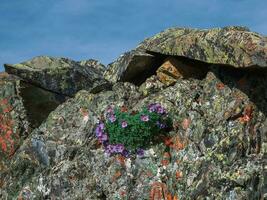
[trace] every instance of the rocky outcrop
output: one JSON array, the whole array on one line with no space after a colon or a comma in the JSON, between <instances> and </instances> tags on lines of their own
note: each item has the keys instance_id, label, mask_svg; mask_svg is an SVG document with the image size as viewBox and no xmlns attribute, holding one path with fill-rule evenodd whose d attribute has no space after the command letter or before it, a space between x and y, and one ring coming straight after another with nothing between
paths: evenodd
<instances>
[{"instance_id":1,"label":"rocky outcrop","mask_svg":"<svg viewBox=\"0 0 267 200\"><path fill-rule=\"evenodd\" d=\"M155 73L156 69L162 64L167 57L172 56L183 62L192 62L192 58L194 61L195 67L201 67L208 68L210 64L218 64L224 66L230 66L238 68L252 68L258 67L265 68L267 65L267 41L266 37L262 36L243 27L224 27L226 28L206 29L172 28L164 31L140 43L138 47L130 53L127 53L123 55L116 61L109 65L107 72L105 73L105 77L112 82L121 81L138 82L140 76L139 71L143 74L147 74L146 78ZM130 60L128 54L136 54L149 56L153 59L148 63L144 63L144 59L138 59L143 62L132 63L131 58ZM139 69L135 69L137 65Z\"/></svg>"},{"instance_id":2,"label":"rocky outcrop","mask_svg":"<svg viewBox=\"0 0 267 200\"><path fill-rule=\"evenodd\" d=\"M92 92L98 92L102 90L110 87L110 84L102 77L102 73L105 67L100 63L98 61L92 60L77 62L69 59L63 58L56 58L44 56L40 56L34 58L31 60L18 64L13 65L5 64L5 69L9 74L13 74L20 77L25 81L50 91L64 95L69 96L74 96L76 92L82 89L88 90Z\"/></svg>"},{"instance_id":3,"label":"rocky outcrop","mask_svg":"<svg viewBox=\"0 0 267 200\"><path fill-rule=\"evenodd\" d=\"M248 28L242 27L226 27L224 28L206 29L174 28L168 29L142 42L137 48L138 49L168 55L177 56L181 56L209 63L229 65L239 68L250 67L254 66L261 67L267 67L267 38L255 32L251 32Z\"/></svg>"},{"instance_id":4,"label":"rocky outcrop","mask_svg":"<svg viewBox=\"0 0 267 200\"><path fill-rule=\"evenodd\" d=\"M1 73L0 76L0 145L0 167L2 171L9 167L9 162L12 157L20 146L30 133L32 129L37 128L57 106L65 101L65 97L42 89L26 83L19 78L15 76L5 73Z\"/></svg>"},{"instance_id":5,"label":"rocky outcrop","mask_svg":"<svg viewBox=\"0 0 267 200\"><path fill-rule=\"evenodd\" d=\"M229 28L206 30L184 29L170 29L143 42L137 49L127 53L111 64L109 70L105 72L105 77L113 83L112 89L94 93L90 90L82 90L77 93L74 98L70 98L56 108L43 122L39 127L33 130L18 148L16 152L9 160L9 165L0 171L0 199L86 199L90 200L117 199L155 200L200 199L265 199L267 195L266 167L267 161L267 73L265 66L259 64L260 57L265 56L257 45L253 47L256 52L251 51L246 61L240 61L238 66L230 63L235 59L230 59L228 64L225 60L218 60L221 54L217 54L217 63L210 62L208 58L199 61L195 53L193 59L188 55L170 55L164 50L156 51L156 45L160 49L164 47L174 50L178 45L172 37L171 30L175 31L186 30L193 35L205 32L203 42L209 37L211 46L206 48L222 52L221 41L214 41L215 33L222 34L221 38L227 39L224 44L230 45L227 40L233 36L246 44L246 35L256 35L242 28L228 27ZM127 108L129 112L139 111L145 106L152 103L160 103L167 111L173 122L171 129L145 150L143 156L132 155L128 157L121 155L108 155L95 136L95 129L98 121L103 118L103 111L110 105ZM170 34L169 41L165 37L167 44L162 40L164 33ZM237 46L231 58L235 57L240 53ZM248 59L253 60L255 66L249 65ZM182 41L185 45L192 40ZM78 65L87 65L85 61ZM245 68L241 62L248 64ZM264 46L264 42L258 45Z\"/></svg>"},{"instance_id":6,"label":"rocky outcrop","mask_svg":"<svg viewBox=\"0 0 267 200\"><path fill-rule=\"evenodd\" d=\"M146 78L153 74L154 70L148 70L154 68L152 67L157 65L158 59L154 56L150 54L144 52L138 51L132 50L134 51L127 52L120 57L115 61L108 66L108 70L104 73L104 77L108 80L114 83L118 81L126 81L131 82L137 84L144 82Z\"/></svg>"},{"instance_id":7,"label":"rocky outcrop","mask_svg":"<svg viewBox=\"0 0 267 200\"><path fill-rule=\"evenodd\" d=\"M20 89L20 82L15 78L8 75L4 73L0 73L0 170L1 172L8 168L8 164L10 159L14 154L24 139L26 138L30 131L29 123L27 119L25 107L24 107L22 98L18 93Z\"/></svg>"},{"instance_id":8,"label":"rocky outcrop","mask_svg":"<svg viewBox=\"0 0 267 200\"><path fill-rule=\"evenodd\" d=\"M137 87L128 83L119 83L114 85L113 90L94 94L83 91L79 92L76 96L57 108L39 128L35 130L31 136L20 149L12 161L12 167L5 173L3 198L9 194L25 198L25 193L32 198L79 199L121 199L125 198L136 199L158 199L170 196L181 199L199 199L208 197L218 199L260 199L264 195L266 184L264 177L264 157L267 153L266 120L267 106L263 92L266 92L266 74L260 78L257 74L247 74L248 85L254 89L249 91L256 97L263 111L246 94L217 78L216 68L213 72L209 72L203 80L185 80L179 79L175 85L166 88L156 93L150 92L146 98L139 94ZM98 144L93 131L99 116L107 105L125 105L132 109L139 110L142 106L154 102L160 102L168 111L174 120L174 129L167 138L163 138L160 143L145 150L145 155L142 159L138 157L126 158L119 156L107 156L102 147ZM235 76L226 76L235 84ZM263 83L259 88L259 83Z\"/></svg>"}]
</instances>

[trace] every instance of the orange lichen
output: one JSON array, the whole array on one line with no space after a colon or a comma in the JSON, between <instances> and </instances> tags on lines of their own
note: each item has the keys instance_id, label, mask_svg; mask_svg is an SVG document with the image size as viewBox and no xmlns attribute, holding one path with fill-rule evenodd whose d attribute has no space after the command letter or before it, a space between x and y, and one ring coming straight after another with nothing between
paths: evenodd
<instances>
[{"instance_id":1,"label":"orange lichen","mask_svg":"<svg viewBox=\"0 0 267 200\"><path fill-rule=\"evenodd\" d=\"M179 136L176 136L172 138L173 144L172 148L173 148L178 151L179 150L181 150L185 148L185 142L182 141Z\"/></svg>"},{"instance_id":2,"label":"orange lichen","mask_svg":"<svg viewBox=\"0 0 267 200\"><path fill-rule=\"evenodd\" d=\"M119 192L121 197L126 197L127 193L125 190L122 190Z\"/></svg>"},{"instance_id":3,"label":"orange lichen","mask_svg":"<svg viewBox=\"0 0 267 200\"><path fill-rule=\"evenodd\" d=\"M170 137L164 137L163 140L165 145L169 147L171 147L173 145L172 138Z\"/></svg>"},{"instance_id":4,"label":"orange lichen","mask_svg":"<svg viewBox=\"0 0 267 200\"><path fill-rule=\"evenodd\" d=\"M112 181L115 181L116 180L122 175L120 171L117 171L112 178Z\"/></svg>"},{"instance_id":5,"label":"orange lichen","mask_svg":"<svg viewBox=\"0 0 267 200\"><path fill-rule=\"evenodd\" d=\"M166 158L170 158L171 156L172 155L168 152L164 152L163 157Z\"/></svg>"},{"instance_id":6,"label":"orange lichen","mask_svg":"<svg viewBox=\"0 0 267 200\"><path fill-rule=\"evenodd\" d=\"M169 165L169 160L167 160L163 159L162 161L161 159L161 163L164 167L165 166Z\"/></svg>"},{"instance_id":7,"label":"orange lichen","mask_svg":"<svg viewBox=\"0 0 267 200\"><path fill-rule=\"evenodd\" d=\"M178 151L179 150L181 150L185 148L185 145L186 143L180 139L181 138L177 135L178 136L170 137L163 137L163 140L165 145Z\"/></svg>"},{"instance_id":8,"label":"orange lichen","mask_svg":"<svg viewBox=\"0 0 267 200\"><path fill-rule=\"evenodd\" d=\"M174 196L169 192L168 191L167 187L165 183L158 182L154 182L156 183L153 183L150 191L150 200L178 200L178 198L175 194Z\"/></svg>"},{"instance_id":9,"label":"orange lichen","mask_svg":"<svg viewBox=\"0 0 267 200\"><path fill-rule=\"evenodd\" d=\"M167 188L166 184L160 182L157 182L153 183L151 188L150 195L150 200L158 200L167 199L164 197L167 197L168 191L167 193Z\"/></svg>"},{"instance_id":10,"label":"orange lichen","mask_svg":"<svg viewBox=\"0 0 267 200\"><path fill-rule=\"evenodd\" d=\"M182 172L178 171L177 170L175 174L176 178L177 179L183 178L181 177L183 176Z\"/></svg>"},{"instance_id":11,"label":"orange lichen","mask_svg":"<svg viewBox=\"0 0 267 200\"><path fill-rule=\"evenodd\" d=\"M123 107L122 105L120 110L122 111L120 112L128 112L128 111L127 107L123 105Z\"/></svg>"},{"instance_id":12,"label":"orange lichen","mask_svg":"<svg viewBox=\"0 0 267 200\"><path fill-rule=\"evenodd\" d=\"M247 105L245 108L243 116L239 118L239 121L243 123L248 122L252 119L253 112L253 108L252 105Z\"/></svg>"},{"instance_id":13,"label":"orange lichen","mask_svg":"<svg viewBox=\"0 0 267 200\"><path fill-rule=\"evenodd\" d=\"M226 86L222 83L217 83L216 86L217 89L220 90L224 89L225 87Z\"/></svg>"},{"instance_id":14,"label":"orange lichen","mask_svg":"<svg viewBox=\"0 0 267 200\"><path fill-rule=\"evenodd\" d=\"M8 106L8 99L2 99L0 102L0 148L2 151L10 156L13 155L14 151L15 151L14 144L15 143L13 139L12 138L14 134L13 133L13 122L12 120L9 112L13 109L12 108L9 104Z\"/></svg>"},{"instance_id":15,"label":"orange lichen","mask_svg":"<svg viewBox=\"0 0 267 200\"><path fill-rule=\"evenodd\" d=\"M117 161L120 165L125 166L125 160L126 158L125 157L121 155L117 155L116 158Z\"/></svg>"}]
</instances>

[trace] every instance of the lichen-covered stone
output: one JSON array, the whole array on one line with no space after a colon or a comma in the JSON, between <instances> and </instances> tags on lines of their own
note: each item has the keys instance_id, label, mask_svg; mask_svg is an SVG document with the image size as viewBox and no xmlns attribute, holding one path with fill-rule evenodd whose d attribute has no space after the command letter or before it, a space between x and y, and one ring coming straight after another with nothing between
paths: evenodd
<instances>
[{"instance_id":1,"label":"lichen-covered stone","mask_svg":"<svg viewBox=\"0 0 267 200\"><path fill-rule=\"evenodd\" d=\"M0 193L0 199L86 199L90 200L117 199L155 200L164 199L168 200L215 199L221 200L256 199L265 199L267 195L267 117L267 72L265 68L261 67L241 69L237 67L218 64L210 64L183 58L194 66L208 67L202 78L191 77L180 79L175 79L174 83L168 86L163 84L156 75L147 73L137 85L127 82L116 82L111 89L94 94L84 90L77 93L74 98L68 100L51 113L41 126L35 129L18 149L10 161L9 167L1 172ZM128 107L129 111L138 110L151 103L160 103L168 112L173 121L172 129L166 134L155 138L153 145L144 151L143 157L133 155L127 158L120 155L107 155L95 136L94 130L106 107L112 105ZM120 68L120 64L127 61L126 57L122 57L115 63L117 72L112 75L111 71L107 72L109 79L114 81L121 80L126 81L123 76L134 78L139 75L124 74L128 69L124 67ZM226 28L225 31L244 32L241 28ZM152 61L156 55L163 62L165 58L153 53ZM132 59L135 55L131 52L128 56Z\"/></svg>"},{"instance_id":2,"label":"lichen-covered stone","mask_svg":"<svg viewBox=\"0 0 267 200\"><path fill-rule=\"evenodd\" d=\"M17 149L30 132L30 128L29 123L27 119L26 112L25 108L23 104L23 100L18 93L20 89L20 81L14 77L9 76L9 75L4 73L0 73L0 172L5 171L9 166L9 161L12 157ZM2 178L0 175L0 190L1 188Z\"/></svg>"},{"instance_id":3,"label":"lichen-covered stone","mask_svg":"<svg viewBox=\"0 0 267 200\"><path fill-rule=\"evenodd\" d=\"M223 70L215 65L203 80L193 79L189 80L178 79L175 85L142 95L138 91L137 87L129 83L118 83L114 85L112 90L94 94L81 90L74 99L70 99L56 109L40 127L33 132L16 154L11 163L9 170L4 173L4 186L0 193L0 197L16 198L28 194L34 199L50 198L61 199L160 199L168 198L181 199L259 199L266 196L266 182L265 178L266 170L266 115L267 111L266 100L266 72L239 72ZM158 143L145 150L144 158L136 157L110 156L106 155L94 136L94 129L97 119L108 105L125 105L132 109L140 110L146 104L160 102L168 111L173 120L173 130L166 136L159 138ZM245 85L239 86L240 82L245 77L246 81Z\"/></svg>"},{"instance_id":4,"label":"lichen-covered stone","mask_svg":"<svg viewBox=\"0 0 267 200\"><path fill-rule=\"evenodd\" d=\"M267 68L267 41L266 37L254 32L249 31L247 28L241 27L224 27L226 28L202 29L178 28L171 28L143 41L132 51L124 54L117 60L108 66L105 76L107 79L113 82L120 81L128 81L128 82L141 84L152 75L156 73L157 69L163 64L165 59L171 56L179 61L186 61L187 68L182 67L184 71L191 71L192 62L196 68L207 70L209 69L210 64L218 64L222 67L231 66L238 68ZM134 55L138 55L139 59L134 59ZM162 75L166 78L166 73ZM171 82L175 82L174 78Z\"/></svg>"},{"instance_id":5,"label":"lichen-covered stone","mask_svg":"<svg viewBox=\"0 0 267 200\"><path fill-rule=\"evenodd\" d=\"M98 92L111 86L103 77L103 65L97 61L91 60L78 62L65 58L56 58L44 56L40 56L34 58L31 60L18 64L13 65L5 64L5 69L9 74L13 74L20 77L27 82L43 88L50 91L69 96L74 96L77 91L84 89L88 90L92 92Z\"/></svg>"},{"instance_id":6,"label":"lichen-covered stone","mask_svg":"<svg viewBox=\"0 0 267 200\"><path fill-rule=\"evenodd\" d=\"M89 194L92 192L88 187L88 192L78 194L73 188L75 179L78 178L79 182L77 189L87 188L93 180L92 173L94 168L91 164L95 159L99 161L95 154L97 155L96 148L98 145L95 139L93 130L97 122L98 118L107 106L111 104L122 105L128 105L138 101L139 96L136 86L126 83L118 83L113 86L113 91L102 92L95 95L81 90L74 99L70 99L56 109L39 128L34 130L30 136L19 149L12 161L10 166L2 175L4 178L2 187L6 190L0 190L0 197L5 198L16 198L20 196L27 187L31 194L31 198L40 198L58 196L59 199L74 199L80 197L84 197L90 194L93 199L97 193L101 196L103 191ZM60 187L61 183L65 185L65 189ZM103 165L101 162L95 164ZM104 156L103 151L99 151ZM92 161L88 161L89 157ZM79 173L79 177L75 176Z\"/></svg>"},{"instance_id":7,"label":"lichen-covered stone","mask_svg":"<svg viewBox=\"0 0 267 200\"><path fill-rule=\"evenodd\" d=\"M181 56L209 63L230 65L239 68L255 66L262 67L267 67L267 38L244 27L240 27L230 26L230 27L207 29L175 28L168 29L152 37L147 39L138 46L137 49L143 49L150 52L154 52L167 55L177 56Z\"/></svg>"},{"instance_id":8,"label":"lichen-covered stone","mask_svg":"<svg viewBox=\"0 0 267 200\"><path fill-rule=\"evenodd\" d=\"M200 78L204 77L207 70L203 69L202 65L201 67L196 65L194 66L188 62L184 63L182 59L179 59L174 57L170 57L166 59L165 59L163 64L157 69L156 73L158 77L161 82L168 86L171 85L175 83L177 79L186 78L186 79L191 78Z\"/></svg>"},{"instance_id":9,"label":"lichen-covered stone","mask_svg":"<svg viewBox=\"0 0 267 200\"><path fill-rule=\"evenodd\" d=\"M145 79L151 75L151 70L147 70L150 68L153 68L157 59L152 55L148 53L132 50L134 51L127 52L119 57L117 60L112 63L108 65L108 70L105 71L104 76L106 79L114 83L120 81L124 81L133 83L138 84L142 83ZM138 79L136 79L136 76L138 76Z\"/></svg>"}]
</instances>

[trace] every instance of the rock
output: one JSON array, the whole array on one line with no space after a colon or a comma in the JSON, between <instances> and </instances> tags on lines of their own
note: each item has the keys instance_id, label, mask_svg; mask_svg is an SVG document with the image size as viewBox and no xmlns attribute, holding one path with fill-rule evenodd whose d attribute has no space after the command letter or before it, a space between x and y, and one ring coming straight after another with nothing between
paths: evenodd
<instances>
[{"instance_id":1,"label":"rock","mask_svg":"<svg viewBox=\"0 0 267 200\"><path fill-rule=\"evenodd\" d=\"M97 118L106 107L111 104L122 105L137 102L139 95L135 86L128 83L114 84L113 91L102 92L96 95L83 91L78 92L74 99L70 99L56 109L39 128L34 130L31 135L20 148L16 156L12 159L12 163L8 170L3 173L4 181L3 189L0 193L0 198L16 198L20 196L27 187L30 192L32 197L36 198L51 197L69 199L79 198L97 199L97 195L101 196L104 191L100 189L96 188L91 184L102 184L102 187L108 187L97 181L99 177L98 172L94 174L94 168L98 165L103 165L103 161L107 159L112 160L112 158L105 158L100 162L95 155L105 156L102 149L99 149L94 136L94 129L98 119ZM76 180L78 184L75 190L73 187ZM77 193L78 188L85 191ZM64 184L65 189L60 186L58 186ZM92 161L96 165L91 165ZM104 176L107 171L100 176Z\"/></svg>"},{"instance_id":2,"label":"rock","mask_svg":"<svg viewBox=\"0 0 267 200\"><path fill-rule=\"evenodd\" d=\"M112 91L106 91L96 94L80 91L75 98L70 99L56 109L40 127L34 130L32 134L24 143L13 158L9 170L4 173L4 183L0 197L8 197L16 198L24 195L24 191L29 191L30 197L38 199L44 198L67 199L121 199L125 198L136 199L162 198L167 195L172 198L187 199L212 198L221 199L229 198L258 199L264 195L266 186L263 168L266 142L265 125L267 109L265 98L266 92L266 73L260 76L256 73L245 73L249 88L254 88L246 93L232 86L236 83L236 77L229 75L227 71L214 68L203 80L193 79L189 80L178 79L175 85L163 88L156 92L147 93L146 97L139 95L137 87L129 83L118 83L114 85ZM108 105L125 105L132 109L139 110L142 106L159 101L167 109L174 122L174 128L165 139L145 150L144 158L133 157L127 158L120 156L107 156L97 142L94 136L94 129L97 119ZM227 77L227 85L221 80L218 76ZM253 103L250 97L256 95Z\"/></svg>"},{"instance_id":3,"label":"rock","mask_svg":"<svg viewBox=\"0 0 267 200\"><path fill-rule=\"evenodd\" d=\"M0 199L134 199L138 200L149 199L264 199L267 195L266 169L267 161L267 73L266 68L259 66L242 68L224 65L227 63L214 64L176 56L169 57L167 64L158 70L168 55L149 53L134 49L117 60L105 74L108 79L115 82L111 89L102 91L94 94L84 90L79 91L74 98L69 99L55 109L39 127L33 130L18 148L15 154L10 158L8 167L0 172ZM160 103L167 111L173 122L173 126L170 131L155 140L148 149L144 149L144 157L135 156L125 157L121 155L107 155L95 136L96 123L102 118L104 109L109 105L124 106L128 107L129 112L140 109L151 103ZM156 75L156 71L175 77L174 82L169 85L163 84ZM155 63L144 71L142 67L138 67L138 73L134 71L135 63L141 66L142 57L146 63ZM247 32L240 28L225 28L225 31ZM172 70L166 69L166 65L170 66ZM199 77L198 69L203 74Z\"/></svg>"},{"instance_id":4,"label":"rock","mask_svg":"<svg viewBox=\"0 0 267 200\"><path fill-rule=\"evenodd\" d=\"M189 63L185 60L179 59L172 57L168 57L170 58L165 59L164 63L157 69L156 73L159 78L159 80L163 83L168 86L173 84L175 83L177 79L184 78L203 78L205 75L207 71L200 65L199 66L195 66Z\"/></svg>"},{"instance_id":5,"label":"rock","mask_svg":"<svg viewBox=\"0 0 267 200\"><path fill-rule=\"evenodd\" d=\"M32 129L37 127L45 120L52 110L53 110L60 104L65 101L65 97L42 89L26 83L19 78L15 76L4 73L0 73L0 142L0 167L2 171L6 170L9 166L9 162L12 157L20 146L30 133Z\"/></svg>"},{"instance_id":6,"label":"rock","mask_svg":"<svg viewBox=\"0 0 267 200\"><path fill-rule=\"evenodd\" d=\"M93 59L88 59L90 60L79 61L78 64L85 67L90 67L88 68L92 67L98 70L99 71L96 71L97 74L98 72L100 76L104 74L102 73L104 73L106 69L105 66L98 61Z\"/></svg>"},{"instance_id":7,"label":"rock","mask_svg":"<svg viewBox=\"0 0 267 200\"><path fill-rule=\"evenodd\" d=\"M5 69L9 74L13 74L22 78L24 81L53 92L69 96L74 96L76 92L82 89L88 90L92 92L98 92L106 88L110 88L110 84L102 77L103 65L98 62L93 60L78 62L73 61L69 59L63 58L56 58L44 56L40 56L34 58L31 60L18 64L13 65L5 64Z\"/></svg>"},{"instance_id":8,"label":"rock","mask_svg":"<svg viewBox=\"0 0 267 200\"><path fill-rule=\"evenodd\" d=\"M252 32L245 28L241 27L224 27L226 28L204 29L174 28L168 29L152 37L145 40L141 43L132 51L124 54L117 60L108 66L105 76L107 79L113 82L120 81L126 81L140 85L148 78L152 75L156 74L157 69L163 64L165 59L170 57L177 62L185 62L187 66L186 68L178 63L179 68L189 72L192 71L193 67L208 70L211 64L217 64L222 67L231 66L237 68L263 68L267 67L267 39L259 34ZM137 54L140 59L134 62L133 59ZM166 78L166 74L160 75L162 79ZM170 82L175 82L176 78L171 78ZM149 61L146 60L150 57Z\"/></svg>"},{"instance_id":9,"label":"rock","mask_svg":"<svg viewBox=\"0 0 267 200\"><path fill-rule=\"evenodd\" d=\"M151 94L159 92L159 91L164 89L166 86L160 81L158 76L153 75L147 79L141 86L140 84L139 91L143 96L147 96Z\"/></svg>"},{"instance_id":10,"label":"rock","mask_svg":"<svg viewBox=\"0 0 267 200\"><path fill-rule=\"evenodd\" d=\"M16 78L9 75L5 73L0 73L0 172L5 171L9 166L9 162L12 157L25 138L29 135L30 129L29 123L27 119L26 112L25 108L23 104L23 100L18 93L20 89L20 82ZM0 177L0 184L2 181L2 177Z\"/></svg>"},{"instance_id":11,"label":"rock","mask_svg":"<svg viewBox=\"0 0 267 200\"><path fill-rule=\"evenodd\" d=\"M166 55L177 56L181 56L201 61L208 63L228 65L238 68L243 68L255 66L260 67L267 67L267 38L244 27L240 27L230 26L230 27L207 29L174 28L168 29L152 37L147 39L138 46L137 49L141 49L150 52L154 52Z\"/></svg>"},{"instance_id":12,"label":"rock","mask_svg":"<svg viewBox=\"0 0 267 200\"><path fill-rule=\"evenodd\" d=\"M141 84L145 79L151 75L151 71L153 74L153 70L149 70L147 69L152 69L157 61L157 59L153 55L146 53L138 51L132 50L134 51L127 52L119 57L117 60L112 63L108 65L108 70L104 73L104 77L108 80L113 83L120 81L129 82L137 84ZM138 79L136 78L138 75Z\"/></svg>"}]
</instances>

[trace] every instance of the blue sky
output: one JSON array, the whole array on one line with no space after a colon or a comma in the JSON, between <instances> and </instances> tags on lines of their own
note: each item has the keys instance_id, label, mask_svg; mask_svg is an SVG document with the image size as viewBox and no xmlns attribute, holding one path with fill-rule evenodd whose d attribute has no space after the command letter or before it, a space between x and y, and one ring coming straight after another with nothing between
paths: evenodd
<instances>
[{"instance_id":1,"label":"blue sky","mask_svg":"<svg viewBox=\"0 0 267 200\"><path fill-rule=\"evenodd\" d=\"M97 59L103 63L108 64L117 58L120 54L133 48L144 39L153 35L167 28L176 26L181 27L207 28L231 25L241 25L248 26L251 30L267 35L267 4L266 0L0 0L0 70L1 72L3 63L18 63L39 55L46 55L58 57L68 57L75 60L82 60L92 58Z\"/></svg>"}]
</instances>

